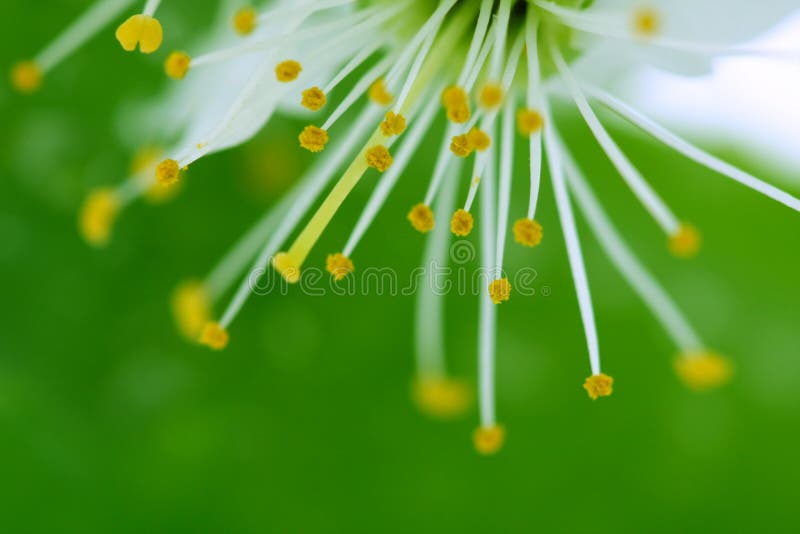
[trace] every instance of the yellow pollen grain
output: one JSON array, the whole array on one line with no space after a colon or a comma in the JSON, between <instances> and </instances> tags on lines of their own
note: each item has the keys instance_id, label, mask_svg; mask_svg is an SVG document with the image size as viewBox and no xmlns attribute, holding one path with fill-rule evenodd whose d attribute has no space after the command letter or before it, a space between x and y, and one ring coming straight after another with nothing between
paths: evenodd
<instances>
[{"instance_id":1,"label":"yellow pollen grain","mask_svg":"<svg viewBox=\"0 0 800 534\"><path fill-rule=\"evenodd\" d=\"M527 137L541 130L544 124L544 120L542 116L538 111L529 109L522 109L518 111L516 119L518 132L522 135Z\"/></svg>"},{"instance_id":2,"label":"yellow pollen grain","mask_svg":"<svg viewBox=\"0 0 800 534\"><path fill-rule=\"evenodd\" d=\"M117 28L115 35L122 48L126 51L134 51L138 43L140 52L146 54L152 53L159 49L163 39L163 31L160 22L156 19L150 16L139 14L130 17Z\"/></svg>"},{"instance_id":3,"label":"yellow pollen grain","mask_svg":"<svg viewBox=\"0 0 800 534\"><path fill-rule=\"evenodd\" d=\"M14 65L10 73L11 85L19 92L25 94L30 94L38 90L41 85L43 77L43 73L40 67L34 61L21 61Z\"/></svg>"},{"instance_id":4,"label":"yellow pollen grain","mask_svg":"<svg viewBox=\"0 0 800 534\"><path fill-rule=\"evenodd\" d=\"M502 102L504 94L502 86L494 83L486 83L481 89L479 96L479 104L485 109L489 110L496 109Z\"/></svg>"},{"instance_id":5,"label":"yellow pollen grain","mask_svg":"<svg viewBox=\"0 0 800 534\"><path fill-rule=\"evenodd\" d=\"M384 172L391 166L393 159L388 149L383 145L377 145L368 149L365 154L366 160L368 166L377 170L380 172Z\"/></svg>"},{"instance_id":6,"label":"yellow pollen grain","mask_svg":"<svg viewBox=\"0 0 800 534\"><path fill-rule=\"evenodd\" d=\"M301 269L297 262L295 262L290 254L282 252L275 255L272 260L272 267L289 283L296 283L300 280Z\"/></svg>"},{"instance_id":7,"label":"yellow pollen grain","mask_svg":"<svg viewBox=\"0 0 800 534\"><path fill-rule=\"evenodd\" d=\"M174 51L168 57L164 64L166 74L171 78L176 80L180 80L184 78L189 70L191 62L190 56L184 52Z\"/></svg>"},{"instance_id":8,"label":"yellow pollen grain","mask_svg":"<svg viewBox=\"0 0 800 534\"><path fill-rule=\"evenodd\" d=\"M254 31L257 21L257 12L251 7L243 7L236 11L232 19L232 25L236 33L240 35L248 35Z\"/></svg>"},{"instance_id":9,"label":"yellow pollen grain","mask_svg":"<svg viewBox=\"0 0 800 534\"><path fill-rule=\"evenodd\" d=\"M390 111L385 114L385 119L380 126L381 130L385 136L400 135L406 130L406 118L401 114L396 114Z\"/></svg>"},{"instance_id":10,"label":"yellow pollen grain","mask_svg":"<svg viewBox=\"0 0 800 534\"><path fill-rule=\"evenodd\" d=\"M432 230L435 225L434 214L430 207L423 203L419 203L412 207L407 216L407 217L414 229L422 233L426 233Z\"/></svg>"},{"instance_id":11,"label":"yellow pollen grain","mask_svg":"<svg viewBox=\"0 0 800 534\"><path fill-rule=\"evenodd\" d=\"M600 374L591 376L586 379L583 386L591 400L596 400L602 396L608 396L612 394L613 390L613 378L601 372Z\"/></svg>"},{"instance_id":12,"label":"yellow pollen grain","mask_svg":"<svg viewBox=\"0 0 800 534\"><path fill-rule=\"evenodd\" d=\"M162 185L167 186L175 184L179 180L180 174L180 169L177 161L170 159L166 159L157 165L155 173L157 182Z\"/></svg>"},{"instance_id":13,"label":"yellow pollen grain","mask_svg":"<svg viewBox=\"0 0 800 534\"><path fill-rule=\"evenodd\" d=\"M227 346L229 339L229 335L225 329L218 323L214 322L208 322L203 327L199 340L200 343L214 350L222 350Z\"/></svg>"},{"instance_id":14,"label":"yellow pollen grain","mask_svg":"<svg viewBox=\"0 0 800 534\"><path fill-rule=\"evenodd\" d=\"M494 304L501 304L501 303L509 300L512 288L508 278L502 277L504 278L497 279L491 282L488 287L488 292L491 299Z\"/></svg>"},{"instance_id":15,"label":"yellow pollen grain","mask_svg":"<svg viewBox=\"0 0 800 534\"><path fill-rule=\"evenodd\" d=\"M536 221L531 219L523 218L516 221L513 227L513 232L515 241L523 246L534 247L541 243L543 236L542 226Z\"/></svg>"},{"instance_id":16,"label":"yellow pollen grain","mask_svg":"<svg viewBox=\"0 0 800 534\"><path fill-rule=\"evenodd\" d=\"M474 225L474 219L471 213L463 209L458 209L453 215L451 219L451 223L450 227L453 234L460 237L467 237L471 232Z\"/></svg>"},{"instance_id":17,"label":"yellow pollen grain","mask_svg":"<svg viewBox=\"0 0 800 534\"><path fill-rule=\"evenodd\" d=\"M499 425L495 425L488 427L480 427L475 430L473 434L473 441L476 451L483 455L491 455L497 453L503 446L505 439L505 430L503 426Z\"/></svg>"},{"instance_id":18,"label":"yellow pollen grain","mask_svg":"<svg viewBox=\"0 0 800 534\"><path fill-rule=\"evenodd\" d=\"M448 120L454 123L461 124L468 121L471 115L467 93L461 88L457 86L450 86L443 91L442 96L442 103L446 110Z\"/></svg>"},{"instance_id":19,"label":"yellow pollen grain","mask_svg":"<svg viewBox=\"0 0 800 534\"><path fill-rule=\"evenodd\" d=\"M484 151L490 147L491 143L490 137L484 131L474 126L466 135L470 146L475 150Z\"/></svg>"},{"instance_id":20,"label":"yellow pollen grain","mask_svg":"<svg viewBox=\"0 0 800 534\"><path fill-rule=\"evenodd\" d=\"M468 384L463 381L448 378L430 377L421 377L412 384L412 399L420 411L431 417L441 419L453 419L464 415L469 409L472 403L472 393Z\"/></svg>"},{"instance_id":21,"label":"yellow pollen grain","mask_svg":"<svg viewBox=\"0 0 800 534\"><path fill-rule=\"evenodd\" d=\"M733 375L733 367L729 360L714 352L705 350L691 351L681 354L674 362L675 372L686 386L697 391L705 391L717 388L729 382Z\"/></svg>"},{"instance_id":22,"label":"yellow pollen grain","mask_svg":"<svg viewBox=\"0 0 800 534\"><path fill-rule=\"evenodd\" d=\"M90 193L84 202L80 212L79 223L79 231L86 242L95 247L101 247L106 245L110 239L112 228L120 209L121 204L117 194L110 188L100 188Z\"/></svg>"},{"instance_id":23,"label":"yellow pollen grain","mask_svg":"<svg viewBox=\"0 0 800 534\"><path fill-rule=\"evenodd\" d=\"M171 306L174 319L179 330L183 336L192 341L197 341L204 327L211 319L211 301L210 296L201 281L191 280L182 283L174 290L171 301Z\"/></svg>"},{"instance_id":24,"label":"yellow pollen grain","mask_svg":"<svg viewBox=\"0 0 800 534\"><path fill-rule=\"evenodd\" d=\"M469 105L460 105L447 108L446 113L448 120L456 124L462 124L467 122L471 116L471 113Z\"/></svg>"},{"instance_id":25,"label":"yellow pollen grain","mask_svg":"<svg viewBox=\"0 0 800 534\"><path fill-rule=\"evenodd\" d=\"M301 105L306 108L312 111L317 111L325 105L327 100L325 94L321 88L315 86L305 90L302 93Z\"/></svg>"},{"instance_id":26,"label":"yellow pollen grain","mask_svg":"<svg viewBox=\"0 0 800 534\"><path fill-rule=\"evenodd\" d=\"M684 222L679 228L677 232L670 236L668 244L670 252L675 256L679 258L686 259L696 256L700 250L701 244L701 237L697 229L693 226Z\"/></svg>"},{"instance_id":27,"label":"yellow pollen grain","mask_svg":"<svg viewBox=\"0 0 800 534\"><path fill-rule=\"evenodd\" d=\"M305 127L299 136L300 145L307 150L316 153L322 151L325 147L329 140L329 136L327 131L312 125L310 125Z\"/></svg>"},{"instance_id":28,"label":"yellow pollen grain","mask_svg":"<svg viewBox=\"0 0 800 534\"><path fill-rule=\"evenodd\" d=\"M371 101L381 106L388 106L393 100L393 95L389 93L386 87L385 82L382 78L380 78L374 82L369 89L368 96Z\"/></svg>"},{"instance_id":29,"label":"yellow pollen grain","mask_svg":"<svg viewBox=\"0 0 800 534\"><path fill-rule=\"evenodd\" d=\"M341 280L354 271L354 265L351 259L341 253L327 255L326 264L326 269L337 282Z\"/></svg>"},{"instance_id":30,"label":"yellow pollen grain","mask_svg":"<svg viewBox=\"0 0 800 534\"><path fill-rule=\"evenodd\" d=\"M457 135L452 138L450 148L453 153L458 157L465 158L469 156L474 150L474 148L471 143L467 134L460 134L462 135Z\"/></svg>"},{"instance_id":31,"label":"yellow pollen grain","mask_svg":"<svg viewBox=\"0 0 800 534\"><path fill-rule=\"evenodd\" d=\"M297 78L302 70L302 67L300 63L294 60L287 60L278 64L275 69L276 79L281 82L286 83L293 81Z\"/></svg>"},{"instance_id":32,"label":"yellow pollen grain","mask_svg":"<svg viewBox=\"0 0 800 534\"><path fill-rule=\"evenodd\" d=\"M632 28L635 34L642 37L652 37L658 34L662 25L660 13L655 8L649 7L639 7L634 11L632 19Z\"/></svg>"}]
</instances>

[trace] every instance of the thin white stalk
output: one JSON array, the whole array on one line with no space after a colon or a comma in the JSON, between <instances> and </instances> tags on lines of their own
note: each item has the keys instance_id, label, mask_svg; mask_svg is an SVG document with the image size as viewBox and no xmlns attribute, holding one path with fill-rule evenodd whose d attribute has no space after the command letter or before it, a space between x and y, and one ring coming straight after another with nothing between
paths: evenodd
<instances>
[{"instance_id":1,"label":"thin white stalk","mask_svg":"<svg viewBox=\"0 0 800 534\"><path fill-rule=\"evenodd\" d=\"M538 50L538 33L539 19L534 9L529 9L526 23L525 34L527 53L528 83L526 97L528 109L535 110L541 108L541 99L542 89ZM529 158L530 190L527 217L534 220L537 206L541 182L542 160L542 141L541 130L531 134L529 140Z\"/></svg>"},{"instance_id":2,"label":"thin white stalk","mask_svg":"<svg viewBox=\"0 0 800 534\"><path fill-rule=\"evenodd\" d=\"M482 44L484 40L490 20L493 4L493 0L482 0L478 18L468 52L456 85L463 86L473 68Z\"/></svg>"},{"instance_id":3,"label":"thin white stalk","mask_svg":"<svg viewBox=\"0 0 800 534\"><path fill-rule=\"evenodd\" d=\"M496 319L497 307L492 301L485 286L480 288L479 316L479 359L478 363L479 375L479 392L480 420L482 428L490 428L496 424L495 388ZM492 273L495 265L494 246L495 230L494 226L495 218L494 208L495 204L494 192L495 169L492 154L495 149L489 148L489 159L493 161L487 167L481 192L481 262L484 273Z\"/></svg>"},{"instance_id":4,"label":"thin white stalk","mask_svg":"<svg viewBox=\"0 0 800 534\"><path fill-rule=\"evenodd\" d=\"M159 6L162 0L147 0L144 8L142 13L143 15L152 17L155 13Z\"/></svg>"},{"instance_id":5,"label":"thin white stalk","mask_svg":"<svg viewBox=\"0 0 800 534\"><path fill-rule=\"evenodd\" d=\"M515 96L513 92L508 95L503 112L500 153L500 169L498 202L496 251L495 255L497 275L502 277L505 244L507 232L512 183L513 163L514 153L513 149L514 141L514 116Z\"/></svg>"}]
</instances>

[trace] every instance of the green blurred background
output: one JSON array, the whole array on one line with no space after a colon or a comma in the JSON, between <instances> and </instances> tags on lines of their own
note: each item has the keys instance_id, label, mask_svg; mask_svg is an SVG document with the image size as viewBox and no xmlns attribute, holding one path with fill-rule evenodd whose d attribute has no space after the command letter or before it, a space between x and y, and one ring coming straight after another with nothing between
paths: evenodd
<instances>
[{"instance_id":1,"label":"green blurred background","mask_svg":"<svg viewBox=\"0 0 800 534\"><path fill-rule=\"evenodd\" d=\"M41 93L25 98L0 88L0 268L3 310L0 331L0 529L4 532L533 532L681 532L795 531L800 471L797 454L800 433L799 218L794 212L698 167L610 120L623 146L676 211L702 229L706 244L699 258L683 263L669 257L658 229L652 225L570 109L563 129L618 226L683 308L707 341L736 362L736 380L721 391L700 395L686 390L671 373L672 345L581 224L599 326L605 369L616 378L614 396L591 403L580 385L589 371L583 334L548 180L543 187L540 214L547 235L534 253L509 244L509 268L533 265L551 296L515 297L500 310L498 333L498 409L509 434L506 446L497 457L478 457L470 444L478 413L448 424L427 419L411 404L413 297L307 297L294 290L287 296L253 297L233 326L229 349L219 354L183 342L172 325L167 298L180 279L203 275L310 161L293 143L301 122L279 119L246 146L210 157L192 167L186 189L174 202L158 208L139 202L122 215L109 248L95 251L80 240L75 223L79 202L92 187L124 178L131 152L119 140L116 117L120 102L146 97L163 87L160 60L210 21L210 1L164 3L161 19L172 22L162 51L152 57L122 54L108 29L48 77ZM423 150L356 252L357 266L390 266L409 274L421 256L424 240L409 228L404 214L422 195L434 155ZM79 0L10 1L1 8L7 25L0 50L3 68L34 53L87 4ZM454 373L475 380L477 299L453 296L448 299L448 358ZM376 180L371 174L355 191L309 259L321 267L326 253L340 249ZM524 176L519 176L512 214L522 214L528 193ZM278 151L288 154L285 160L270 159Z\"/></svg>"}]
</instances>

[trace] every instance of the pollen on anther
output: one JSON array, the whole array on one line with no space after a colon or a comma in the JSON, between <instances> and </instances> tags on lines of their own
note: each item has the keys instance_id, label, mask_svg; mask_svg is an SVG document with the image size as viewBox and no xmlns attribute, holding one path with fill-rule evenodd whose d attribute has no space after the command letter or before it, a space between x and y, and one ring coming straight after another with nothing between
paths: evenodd
<instances>
[{"instance_id":1,"label":"pollen on anther","mask_svg":"<svg viewBox=\"0 0 800 534\"><path fill-rule=\"evenodd\" d=\"M399 135L405 131L406 127L406 118L401 114L396 114L390 111L385 114L385 119L380 125L382 133L386 136Z\"/></svg>"},{"instance_id":2,"label":"pollen on anther","mask_svg":"<svg viewBox=\"0 0 800 534\"><path fill-rule=\"evenodd\" d=\"M474 127L466 134L469 144L474 150L483 151L489 148L491 144L491 139L488 134L476 127Z\"/></svg>"},{"instance_id":3,"label":"pollen on anther","mask_svg":"<svg viewBox=\"0 0 800 534\"><path fill-rule=\"evenodd\" d=\"M543 235L542 227L538 222L532 219L523 218L516 221L513 227L514 238L516 242L528 247L534 247L541 243Z\"/></svg>"},{"instance_id":4,"label":"pollen on anther","mask_svg":"<svg viewBox=\"0 0 800 534\"><path fill-rule=\"evenodd\" d=\"M82 237L90 244L97 247L103 246L108 243L115 220L121 206L120 199L112 189L102 188L94 191L86 198L80 212L79 227Z\"/></svg>"},{"instance_id":5,"label":"pollen on anther","mask_svg":"<svg viewBox=\"0 0 800 534\"><path fill-rule=\"evenodd\" d=\"M158 183L166 186L175 184L179 179L181 169L180 169L177 161L172 159L164 159L156 168L156 178Z\"/></svg>"},{"instance_id":6,"label":"pollen on anther","mask_svg":"<svg viewBox=\"0 0 800 534\"><path fill-rule=\"evenodd\" d=\"M383 145L377 145L370 148L366 151L366 160L368 166L382 172L386 171L391 166L393 159L388 149Z\"/></svg>"},{"instance_id":7,"label":"pollen on anther","mask_svg":"<svg viewBox=\"0 0 800 534\"><path fill-rule=\"evenodd\" d=\"M733 368L729 360L714 352L706 350L684 352L674 362L675 372L687 386L697 391L705 391L719 387L729 382L733 374Z\"/></svg>"},{"instance_id":8,"label":"pollen on anther","mask_svg":"<svg viewBox=\"0 0 800 534\"><path fill-rule=\"evenodd\" d=\"M43 74L41 69L34 61L23 61L15 64L11 71L11 82L14 88L21 93L28 94L35 92L41 85Z\"/></svg>"},{"instance_id":9,"label":"pollen on anther","mask_svg":"<svg viewBox=\"0 0 800 534\"><path fill-rule=\"evenodd\" d=\"M460 134L462 135L457 135L452 138L450 148L453 153L458 157L465 158L469 156L474 150L474 148L471 143L467 134Z\"/></svg>"},{"instance_id":10,"label":"pollen on anther","mask_svg":"<svg viewBox=\"0 0 800 534\"><path fill-rule=\"evenodd\" d=\"M443 91L442 96L442 103L446 110L448 120L454 123L460 124L465 122L470 119L471 113L468 98L466 92L461 88L457 86L450 86Z\"/></svg>"},{"instance_id":11,"label":"pollen on anther","mask_svg":"<svg viewBox=\"0 0 800 534\"><path fill-rule=\"evenodd\" d=\"M494 304L501 304L501 303L509 300L512 288L508 278L503 277L492 281L488 287L488 292L491 299Z\"/></svg>"},{"instance_id":12,"label":"pollen on anther","mask_svg":"<svg viewBox=\"0 0 800 534\"><path fill-rule=\"evenodd\" d=\"M130 17L117 28L115 35L122 48L127 51L135 51L137 44L141 53L148 54L154 52L159 49L163 39L163 31L160 22L156 19L150 16L139 14Z\"/></svg>"},{"instance_id":13,"label":"pollen on anther","mask_svg":"<svg viewBox=\"0 0 800 534\"><path fill-rule=\"evenodd\" d=\"M384 80L380 78L374 82L369 89L368 96L371 101L382 106L388 106L393 100L393 95L389 93Z\"/></svg>"},{"instance_id":14,"label":"pollen on anther","mask_svg":"<svg viewBox=\"0 0 800 534\"><path fill-rule=\"evenodd\" d=\"M299 281L301 272L300 267L288 253L281 252L275 255L272 260L273 268L289 283L296 283Z\"/></svg>"},{"instance_id":15,"label":"pollen on anther","mask_svg":"<svg viewBox=\"0 0 800 534\"><path fill-rule=\"evenodd\" d=\"M488 427L481 426L474 431L473 436L473 443L478 453L485 455L491 455L497 453L503 446L505 439L505 428L499 425L493 425Z\"/></svg>"},{"instance_id":16,"label":"pollen on anther","mask_svg":"<svg viewBox=\"0 0 800 534\"><path fill-rule=\"evenodd\" d=\"M661 30L661 17L658 11L651 7L639 7L634 11L632 21L632 27L635 34L644 37L653 37Z\"/></svg>"},{"instance_id":17,"label":"pollen on anther","mask_svg":"<svg viewBox=\"0 0 800 534\"><path fill-rule=\"evenodd\" d=\"M432 378L420 378L413 383L412 390L412 397L419 410L429 416L441 419L451 419L463 415L468 409L472 401L472 394L468 385L464 381L447 378Z\"/></svg>"},{"instance_id":18,"label":"pollen on anther","mask_svg":"<svg viewBox=\"0 0 800 534\"><path fill-rule=\"evenodd\" d=\"M453 215L451 219L451 232L455 235L461 237L467 237L471 232L474 225L474 219L471 213L463 209L458 209Z\"/></svg>"},{"instance_id":19,"label":"pollen on anther","mask_svg":"<svg viewBox=\"0 0 800 534\"><path fill-rule=\"evenodd\" d=\"M229 339L229 335L225 329L218 323L214 322L207 322L204 326L199 338L199 342L215 350L222 350L227 346Z\"/></svg>"},{"instance_id":20,"label":"pollen on anther","mask_svg":"<svg viewBox=\"0 0 800 534\"><path fill-rule=\"evenodd\" d=\"M300 146L311 152L319 152L324 149L329 140L329 136L327 131L313 125L307 125L299 136Z\"/></svg>"},{"instance_id":21,"label":"pollen on anther","mask_svg":"<svg viewBox=\"0 0 800 534\"><path fill-rule=\"evenodd\" d=\"M518 111L516 119L517 119L517 129L520 134L527 137L541 130L544 124L544 120L541 114L535 110L529 109L523 109Z\"/></svg>"},{"instance_id":22,"label":"pollen on anther","mask_svg":"<svg viewBox=\"0 0 800 534\"><path fill-rule=\"evenodd\" d=\"M327 255L326 264L326 269L337 282L341 280L354 271L354 265L351 259L341 253Z\"/></svg>"},{"instance_id":23,"label":"pollen on anther","mask_svg":"<svg viewBox=\"0 0 800 534\"><path fill-rule=\"evenodd\" d=\"M612 394L613 390L613 378L603 373L590 376L585 381L583 386L591 400L595 400L602 396L608 396Z\"/></svg>"},{"instance_id":24,"label":"pollen on anther","mask_svg":"<svg viewBox=\"0 0 800 534\"><path fill-rule=\"evenodd\" d=\"M684 259L694 257L699 252L701 244L701 237L697 229L691 225L684 223L679 227L678 231L673 234L669 237L669 249L674 256Z\"/></svg>"},{"instance_id":25,"label":"pollen on anther","mask_svg":"<svg viewBox=\"0 0 800 534\"><path fill-rule=\"evenodd\" d=\"M240 35L248 35L254 31L257 21L257 13L252 7L243 7L236 11L232 20L232 24L235 31Z\"/></svg>"},{"instance_id":26,"label":"pollen on anther","mask_svg":"<svg viewBox=\"0 0 800 534\"><path fill-rule=\"evenodd\" d=\"M325 94L321 88L315 86L305 90L302 93L301 105L306 108L312 111L317 111L323 107L326 103L327 99Z\"/></svg>"},{"instance_id":27,"label":"pollen on anther","mask_svg":"<svg viewBox=\"0 0 800 534\"><path fill-rule=\"evenodd\" d=\"M300 63L294 60L286 60L278 64L275 69L276 77L278 81L285 83L293 81L297 78L302 70L302 67Z\"/></svg>"},{"instance_id":28,"label":"pollen on anther","mask_svg":"<svg viewBox=\"0 0 800 534\"><path fill-rule=\"evenodd\" d=\"M504 94L502 86L494 83L488 83L482 87L479 96L479 102L483 108L489 110L497 108L502 102Z\"/></svg>"},{"instance_id":29,"label":"pollen on anther","mask_svg":"<svg viewBox=\"0 0 800 534\"><path fill-rule=\"evenodd\" d=\"M189 70L191 63L191 59L189 55L184 52L176 51L170 54L164 64L166 74L171 78L176 80L180 80L184 78Z\"/></svg>"},{"instance_id":30,"label":"pollen on anther","mask_svg":"<svg viewBox=\"0 0 800 534\"><path fill-rule=\"evenodd\" d=\"M423 203L420 203L412 207L407 217L413 227L418 231L422 233L426 233L432 230L435 224L434 215L430 207Z\"/></svg>"}]
</instances>

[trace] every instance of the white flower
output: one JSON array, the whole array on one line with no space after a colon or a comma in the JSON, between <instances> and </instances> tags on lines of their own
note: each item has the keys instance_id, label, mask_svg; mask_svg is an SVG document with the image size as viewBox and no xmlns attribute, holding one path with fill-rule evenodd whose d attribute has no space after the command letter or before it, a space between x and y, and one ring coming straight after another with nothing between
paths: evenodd
<instances>
[{"instance_id":1,"label":"white flower","mask_svg":"<svg viewBox=\"0 0 800 534\"><path fill-rule=\"evenodd\" d=\"M642 65L658 66L682 73L705 72L714 56L750 54L783 57L785 53L748 48L740 44L775 24L797 7L795 1L775 0L768 2L692 0L646 1L605 0L552 2L541 0L426 1L286 0L258 12L248 7L231 13L238 40L216 32L202 54L172 53L165 62L168 75L183 80L152 111L134 114L144 119L140 125L180 139L160 163L86 205L85 227L105 236L120 206L158 185L178 183L182 169L213 153L251 139L279 109L322 116L298 136L302 147L323 154L292 191L251 230L203 281L181 286L173 303L183 331L217 350L228 344L228 329L251 292L251 275L271 264L290 282L297 282L309 252L357 183L372 168L383 174L341 253L328 256L328 269L337 281L354 271L353 253L422 142L438 142L427 135L434 121L449 121L429 182L420 186L421 201L408 212L412 227L431 236L424 263L445 260L449 237L447 217L453 234L465 237L479 224L483 268L494 274L480 304L479 373L480 425L474 436L478 451L491 454L502 445L504 433L496 418L493 398L496 307L513 296L513 287L503 273L512 191L527 191L528 211L515 216L514 237L522 246L535 247L542 239L542 227L535 218L545 153L585 330L591 373L584 386L592 399L612 393L612 379L602 372L593 307L573 211L573 201L588 220L603 248L680 349L675 370L690 386L702 389L724 383L731 371L726 360L710 351L671 299L625 245L584 178L577 157L559 133L551 102L556 99L573 101L598 142L651 219L664 233L669 247L679 258L693 255L700 245L699 233L674 213L605 129L593 105L606 107L679 153L793 209L800 210L796 198L690 144L605 90ZM415 395L423 409L437 415L451 415L462 410L469 396L463 385L447 376L443 350L441 300L430 292L421 292L417 324L418 377ZM129 3L105 1L65 34L59 59ZM136 37L145 52L154 47L152 16L158 3L150 1L137 25L127 20L116 35L127 50ZM514 135L530 139L526 183L514 183ZM243 272L247 273L218 321L210 321L212 307ZM52 46L26 67L42 74L54 66ZM457 178L466 159L471 163L467 192L459 191ZM366 93L370 100L358 113L351 110ZM306 216L324 190L328 193L313 214ZM340 82L355 77L350 91L342 92ZM354 115L349 125L339 120L347 113ZM480 194L480 213L471 213ZM347 170L329 186L343 165ZM36 84L17 83L23 90ZM286 239L300 229L293 243Z\"/></svg>"}]
</instances>

